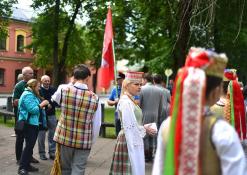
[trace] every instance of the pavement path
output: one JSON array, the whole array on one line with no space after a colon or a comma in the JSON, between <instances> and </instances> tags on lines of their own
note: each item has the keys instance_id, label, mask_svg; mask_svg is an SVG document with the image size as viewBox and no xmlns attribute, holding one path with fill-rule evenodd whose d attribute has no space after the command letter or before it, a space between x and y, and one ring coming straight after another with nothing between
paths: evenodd
<instances>
[{"instance_id":1,"label":"pavement path","mask_svg":"<svg viewBox=\"0 0 247 175\"><path fill-rule=\"evenodd\" d=\"M114 150L115 140L113 139L98 138L90 153L85 174L88 175L108 175L109 173L113 151ZM11 134L13 134L13 129L0 125L0 175L16 175L18 167L16 163L14 147L15 147L15 137L11 137ZM41 162L38 164L33 164L34 166L39 168L39 172L29 173L31 175L49 175L53 161L49 160L43 161L38 159L39 157L36 143L34 151L34 156ZM151 175L152 164L148 163L146 166L146 175Z\"/></svg>"}]
</instances>

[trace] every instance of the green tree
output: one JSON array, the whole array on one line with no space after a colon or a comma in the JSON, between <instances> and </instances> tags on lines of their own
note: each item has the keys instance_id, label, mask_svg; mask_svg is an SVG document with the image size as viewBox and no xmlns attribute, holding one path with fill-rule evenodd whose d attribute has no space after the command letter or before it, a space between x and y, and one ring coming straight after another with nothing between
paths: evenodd
<instances>
[{"instance_id":1,"label":"green tree","mask_svg":"<svg viewBox=\"0 0 247 175\"><path fill-rule=\"evenodd\" d=\"M246 51L247 45L247 9L246 11L247 3L243 0L238 0L234 1L228 1L226 3L219 1L217 4L216 11L214 29L215 45L215 49L221 52L226 52L229 59L228 66L230 68L235 68L238 70L238 74L240 78L240 80L246 82L246 74L247 64L246 60L247 50ZM230 17L226 17L226 13L230 13Z\"/></svg>"},{"instance_id":2,"label":"green tree","mask_svg":"<svg viewBox=\"0 0 247 175\"><path fill-rule=\"evenodd\" d=\"M128 59L131 65L145 59L145 65L144 70L160 73L163 73L166 68L172 67L175 72L179 67L183 66L188 49L192 46L199 46L214 49L218 52L226 52L230 59L229 66L239 68L241 73L247 66L243 59L246 54L246 35L247 28L245 4L245 0L228 1L228 0L217 1L209 0L190 0L192 1L182 0L175 1L167 0L131 0L112 0L111 5L113 17L113 24L116 59ZM95 61L98 67L100 65L107 7L106 2L95 0L86 1L71 0L73 1L58 0L54 1L42 0L34 0L40 4L33 4L36 6L46 7L43 13L59 4L59 11L51 13L51 15L58 14L59 18L55 17L53 24L49 31L54 33L58 33L57 40L55 36L49 38L54 42L52 49L57 47L54 41L58 41L59 55L59 60L54 55L53 66L62 70L66 68L60 64L66 65L68 63L73 64L73 56L69 57L67 53L67 48L74 47L71 40L72 34L77 31L80 33L84 50L79 50L81 54L87 58ZM85 15L87 20L85 27L75 26L73 18L76 14L85 20ZM62 20L63 13L67 13L68 20ZM231 18L226 18L226 12L231 12ZM60 25L65 25L66 26L63 30ZM69 11L64 7L69 6ZM57 23L59 27L54 27ZM54 31L59 30L59 32Z\"/></svg>"},{"instance_id":3,"label":"green tree","mask_svg":"<svg viewBox=\"0 0 247 175\"><path fill-rule=\"evenodd\" d=\"M76 33L76 29L75 20L80 11L82 7L82 0L74 0L70 1L66 0L56 0L55 2L51 0L33 0L33 5L32 5L34 9L43 8L43 14L50 13L48 14L53 15L49 17L54 20L49 29L52 29L48 32L52 32L52 38L50 38L53 44L52 50L53 56L53 84L56 86L65 81L67 72L66 69L66 63L71 61L67 61L69 50L71 42L72 34ZM66 13L67 17L66 19L62 20L63 13ZM62 35L58 36L62 31ZM73 59L77 59L74 55ZM61 51L60 53L59 55L59 51ZM68 8L69 10L65 9ZM51 13L48 12L51 11Z\"/></svg>"},{"instance_id":4,"label":"green tree","mask_svg":"<svg viewBox=\"0 0 247 175\"><path fill-rule=\"evenodd\" d=\"M54 38L58 35L58 48L57 55L59 59L63 57L62 56L63 43L65 36L65 34L69 25L66 21L69 21L69 17L67 13L62 11L59 12L59 20L60 22L58 27L59 29L58 33L50 32L54 30L54 22L53 18L54 12L54 7L44 13L39 14L39 17L35 19L32 25L33 37L32 45L29 47L33 47L35 50L35 64L39 66L39 67L53 69L55 68L56 63L54 63L54 59L52 59L54 55ZM67 69L74 65L85 61L87 57L84 50L84 45L85 43L83 39L84 32L84 28L80 26L76 26L71 34L70 39L70 44L68 44L66 61L63 63ZM58 63L60 60L58 59Z\"/></svg>"},{"instance_id":5,"label":"green tree","mask_svg":"<svg viewBox=\"0 0 247 175\"><path fill-rule=\"evenodd\" d=\"M10 17L12 13L12 9L11 9L13 4L14 4L18 1L14 0L1 0L0 3L0 38L6 37L7 36L7 32L8 20Z\"/></svg>"}]
</instances>

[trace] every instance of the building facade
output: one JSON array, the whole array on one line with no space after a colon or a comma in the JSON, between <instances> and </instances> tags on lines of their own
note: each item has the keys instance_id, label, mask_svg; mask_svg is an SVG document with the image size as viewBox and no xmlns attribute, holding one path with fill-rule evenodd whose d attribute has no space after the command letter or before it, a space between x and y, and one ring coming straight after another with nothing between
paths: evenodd
<instances>
[{"instance_id":1,"label":"building facade","mask_svg":"<svg viewBox=\"0 0 247 175\"><path fill-rule=\"evenodd\" d=\"M0 93L12 93L13 88L17 81L17 77L19 73L21 73L22 68L26 66L31 66L34 70L35 77L39 77L42 75L43 71L34 67L32 63L34 60L34 56L31 49L24 48L31 44L32 40L31 29L31 22L30 18L26 17L26 16L21 9L14 8L12 16L9 23L8 30L8 37L0 39Z\"/></svg>"}]
</instances>

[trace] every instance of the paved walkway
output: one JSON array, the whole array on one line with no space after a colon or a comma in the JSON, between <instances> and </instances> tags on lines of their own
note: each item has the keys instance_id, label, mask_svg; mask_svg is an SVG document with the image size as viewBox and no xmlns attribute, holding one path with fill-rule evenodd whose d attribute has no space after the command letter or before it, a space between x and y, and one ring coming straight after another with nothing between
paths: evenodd
<instances>
[{"instance_id":1,"label":"paved walkway","mask_svg":"<svg viewBox=\"0 0 247 175\"><path fill-rule=\"evenodd\" d=\"M114 139L107 139L99 138L93 147L90 154L86 170L86 175L108 175L109 173L110 166L114 147L115 141ZM13 129L0 125L0 175L13 175L17 174L17 171L18 167L16 164L14 146L15 148L15 137L10 137L11 134L13 134ZM33 173L29 173L32 175L49 175L53 161L49 160L44 161L40 160L40 163L34 166L39 168L39 172ZM146 164L146 175L150 175L151 174L152 164ZM37 144L36 144L34 152L34 157L39 158L37 148Z\"/></svg>"}]
</instances>

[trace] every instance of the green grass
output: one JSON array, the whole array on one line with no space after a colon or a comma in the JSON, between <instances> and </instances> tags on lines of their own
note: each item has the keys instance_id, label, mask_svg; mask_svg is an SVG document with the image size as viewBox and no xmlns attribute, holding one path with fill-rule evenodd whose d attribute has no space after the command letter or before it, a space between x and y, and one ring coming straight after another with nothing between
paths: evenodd
<instances>
[{"instance_id":1,"label":"green grass","mask_svg":"<svg viewBox=\"0 0 247 175\"><path fill-rule=\"evenodd\" d=\"M104 112L105 116L105 122L115 123L115 119L114 114L115 109L113 108L105 108L105 114ZM109 127L107 128L106 129L106 137L109 138L116 138L115 132L115 128Z\"/></svg>"},{"instance_id":2,"label":"green grass","mask_svg":"<svg viewBox=\"0 0 247 175\"><path fill-rule=\"evenodd\" d=\"M15 120L13 117L11 119L7 119L5 124L4 121L4 117L2 116L0 116L0 125L1 125L14 128Z\"/></svg>"}]
</instances>

